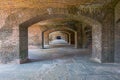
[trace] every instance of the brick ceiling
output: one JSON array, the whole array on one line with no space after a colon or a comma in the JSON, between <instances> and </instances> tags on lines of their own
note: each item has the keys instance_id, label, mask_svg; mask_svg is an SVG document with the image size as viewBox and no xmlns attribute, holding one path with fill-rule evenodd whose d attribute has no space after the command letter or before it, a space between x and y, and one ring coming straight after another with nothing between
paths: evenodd
<instances>
[{"instance_id":1,"label":"brick ceiling","mask_svg":"<svg viewBox=\"0 0 120 80\"><path fill-rule=\"evenodd\" d=\"M103 5L110 3L111 1L115 1L113 0L0 0L0 9L4 9L17 8L37 8L35 7L39 8L43 8L54 7L61 7L59 8L65 7L69 5L81 5L92 4L90 5L94 4L98 4Z\"/></svg>"}]
</instances>

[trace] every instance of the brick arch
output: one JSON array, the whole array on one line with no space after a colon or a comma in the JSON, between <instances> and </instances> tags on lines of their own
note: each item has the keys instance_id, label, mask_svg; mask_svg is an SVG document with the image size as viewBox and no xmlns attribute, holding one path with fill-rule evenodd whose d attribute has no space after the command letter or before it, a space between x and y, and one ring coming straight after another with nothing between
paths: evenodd
<instances>
[{"instance_id":1,"label":"brick arch","mask_svg":"<svg viewBox=\"0 0 120 80\"><path fill-rule=\"evenodd\" d=\"M46 14L42 14L44 15L40 15L32 18L24 22L19 25L19 26L23 27L21 26L28 27L38 22L50 19L59 18L69 18L74 20L78 20L79 21L87 24L91 26L93 26L98 25L100 28L101 24L101 23L91 18L85 16L79 15L81 14L77 15L65 14L52 14L50 15Z\"/></svg>"},{"instance_id":2,"label":"brick arch","mask_svg":"<svg viewBox=\"0 0 120 80\"><path fill-rule=\"evenodd\" d=\"M67 34L68 40L67 38L67 42L69 43L70 46L71 44L71 33L66 31L60 31L63 33ZM73 38L72 37L72 39L73 39Z\"/></svg>"},{"instance_id":3,"label":"brick arch","mask_svg":"<svg viewBox=\"0 0 120 80\"><path fill-rule=\"evenodd\" d=\"M69 41L70 33L66 31L56 31L49 33L49 38L50 40L50 36L53 35L53 34L58 32L59 34L59 32L63 34L64 36L65 42L66 40L69 44Z\"/></svg>"},{"instance_id":4,"label":"brick arch","mask_svg":"<svg viewBox=\"0 0 120 80\"><path fill-rule=\"evenodd\" d=\"M120 23L120 19L119 18L116 22L116 24Z\"/></svg>"},{"instance_id":5,"label":"brick arch","mask_svg":"<svg viewBox=\"0 0 120 80\"><path fill-rule=\"evenodd\" d=\"M74 33L67 31L60 31L67 34L68 34L69 40L68 38L69 45L74 44L74 39L75 41L74 37Z\"/></svg>"},{"instance_id":6,"label":"brick arch","mask_svg":"<svg viewBox=\"0 0 120 80\"><path fill-rule=\"evenodd\" d=\"M48 19L61 18L71 18L72 16L72 19L77 20L84 23L88 24L93 27L92 28L93 33L92 34L93 38L92 42L93 40L92 44L93 43L92 53L92 57L98 59L96 60L101 60L102 47L101 46L102 42L101 44L101 33L102 35L101 30L101 24L97 21L85 16L79 15L78 16L65 14L53 14L49 15L43 14L45 15L42 15L32 18L27 21L26 21L19 25L20 31L20 36L23 36L21 37L20 38L20 44L19 42L20 48L20 55L22 55L21 60L23 60L23 61L27 59L28 54L25 54L29 52L28 51L27 44L28 46L27 41L27 40L25 42L25 39L29 39L28 38L27 32L28 34L27 29L28 27L38 22L43 21ZM23 45L24 47L24 48L22 47ZM23 37L26 36L25 38Z\"/></svg>"},{"instance_id":7,"label":"brick arch","mask_svg":"<svg viewBox=\"0 0 120 80\"><path fill-rule=\"evenodd\" d=\"M74 42L75 38L74 40L74 34L70 33L72 32L66 31L60 31L68 35L68 40L67 40L69 44L70 45L75 43L71 43ZM73 37L72 38L72 36L73 36ZM73 39L73 40L72 41L72 39Z\"/></svg>"},{"instance_id":8,"label":"brick arch","mask_svg":"<svg viewBox=\"0 0 120 80\"><path fill-rule=\"evenodd\" d=\"M46 35L44 34L47 33L46 37L47 36L48 37L49 34L56 31L68 31L74 33L74 37L75 47L76 49L78 45L77 44L77 31L68 27L57 27L59 28L54 28L48 29L42 32L42 36ZM44 43L45 42L41 42L43 43L42 45L44 49ZM43 37L43 41L45 40L45 37ZM48 38L47 37L47 42L48 42Z\"/></svg>"},{"instance_id":9,"label":"brick arch","mask_svg":"<svg viewBox=\"0 0 120 80\"><path fill-rule=\"evenodd\" d=\"M27 45L27 41L24 39L28 39L28 33L27 35L28 31L27 32L28 27L38 22L49 19L58 18L68 18L80 21L81 22L91 25L93 28L93 45L94 43L93 48L93 57L95 54L95 58L96 58L100 59L99 55L101 54L101 24L97 21L91 18L84 16L80 15L82 14L77 15L73 15L66 13L57 14L55 13L50 15L45 13L46 14L41 13L37 13L34 11L32 11L30 15L27 18L26 16L30 13L26 13L26 15L16 15L19 13L14 13L16 16L17 17L13 16L9 16L10 21L5 21L7 22L2 29L0 29L1 30L0 33L1 35L0 36L1 38L3 34L6 34L7 41L6 39L2 39L8 42L11 37L11 33L16 32L14 33L18 32L17 33L16 35L12 35L17 39L13 39L15 44L15 46L13 46L14 52L9 53L9 51L8 53L5 48L4 50L4 46L1 50L2 51L1 54L5 52L6 51L6 53L6 54L10 54L9 55L4 55L0 56L0 57L4 58L3 57L5 58L1 60L5 61L4 60L9 63L11 61L15 61L16 59L19 60L19 59L25 61L23 60L27 59L27 56L29 56L25 53L27 53L27 49L28 49L26 45ZM3 45L8 45L7 43L3 43ZM10 56L10 60L6 60L6 58L9 58ZM10 33L4 32L6 31L10 31ZM15 23L15 25L13 24L11 24L11 22ZM12 45L10 44L11 45L7 46L8 48ZM10 26L11 28L9 29L8 27ZM11 29L14 27L16 29ZM98 34L97 36L94 34ZM16 61L17 63L19 62L17 61ZM22 53L22 57L21 55ZM97 53L99 54L96 54Z\"/></svg>"}]
</instances>

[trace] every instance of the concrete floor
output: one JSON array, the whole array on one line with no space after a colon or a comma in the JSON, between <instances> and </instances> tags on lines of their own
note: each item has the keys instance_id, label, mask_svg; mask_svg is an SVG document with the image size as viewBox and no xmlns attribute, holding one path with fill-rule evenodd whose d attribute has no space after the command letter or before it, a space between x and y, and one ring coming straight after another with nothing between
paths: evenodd
<instances>
[{"instance_id":1,"label":"concrete floor","mask_svg":"<svg viewBox=\"0 0 120 80\"><path fill-rule=\"evenodd\" d=\"M85 49L76 49L72 46L68 45L56 46L58 47L52 45L52 48L46 49L30 49L29 52L29 57L31 60L31 62L30 63L14 65L6 64L7 65L0 64L0 80L120 80L120 64L102 64L91 61L90 58L89 50Z\"/></svg>"},{"instance_id":2,"label":"concrete floor","mask_svg":"<svg viewBox=\"0 0 120 80\"><path fill-rule=\"evenodd\" d=\"M50 44L67 44L68 42L62 39L58 39L51 41Z\"/></svg>"}]
</instances>

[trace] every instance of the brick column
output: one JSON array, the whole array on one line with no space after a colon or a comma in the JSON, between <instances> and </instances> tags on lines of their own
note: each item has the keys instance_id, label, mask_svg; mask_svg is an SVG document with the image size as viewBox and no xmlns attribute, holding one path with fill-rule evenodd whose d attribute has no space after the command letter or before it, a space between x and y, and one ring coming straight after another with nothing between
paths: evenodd
<instances>
[{"instance_id":1,"label":"brick column","mask_svg":"<svg viewBox=\"0 0 120 80\"><path fill-rule=\"evenodd\" d=\"M79 33L75 32L75 48L78 48L78 34Z\"/></svg>"},{"instance_id":2,"label":"brick column","mask_svg":"<svg viewBox=\"0 0 120 80\"><path fill-rule=\"evenodd\" d=\"M107 14L102 23L103 23L102 30L102 51L101 58L101 62L105 63L114 62L114 10L112 9L108 9L109 13L108 11Z\"/></svg>"},{"instance_id":3,"label":"brick column","mask_svg":"<svg viewBox=\"0 0 120 80\"><path fill-rule=\"evenodd\" d=\"M42 32L42 49L44 49L44 32Z\"/></svg>"},{"instance_id":4,"label":"brick column","mask_svg":"<svg viewBox=\"0 0 120 80\"><path fill-rule=\"evenodd\" d=\"M20 63L23 63L27 61L28 59L28 28L24 27L20 27L19 30L20 28L20 34L19 38L20 40L19 44L20 50Z\"/></svg>"},{"instance_id":5,"label":"brick column","mask_svg":"<svg viewBox=\"0 0 120 80\"><path fill-rule=\"evenodd\" d=\"M69 34L69 45L71 45L71 34Z\"/></svg>"},{"instance_id":6,"label":"brick column","mask_svg":"<svg viewBox=\"0 0 120 80\"><path fill-rule=\"evenodd\" d=\"M119 62L120 64L120 19L116 22L115 31L115 62Z\"/></svg>"},{"instance_id":7,"label":"brick column","mask_svg":"<svg viewBox=\"0 0 120 80\"><path fill-rule=\"evenodd\" d=\"M78 44L77 48L82 48L82 43L83 45L82 39L83 41L82 37L83 39L82 34L82 25L79 25L77 28L77 46Z\"/></svg>"}]
</instances>

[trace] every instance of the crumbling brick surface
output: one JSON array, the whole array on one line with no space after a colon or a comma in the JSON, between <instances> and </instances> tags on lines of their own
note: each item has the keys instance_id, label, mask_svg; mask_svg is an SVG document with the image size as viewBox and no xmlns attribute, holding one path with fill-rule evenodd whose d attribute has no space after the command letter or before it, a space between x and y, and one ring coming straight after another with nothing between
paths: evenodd
<instances>
[{"instance_id":1,"label":"crumbling brick surface","mask_svg":"<svg viewBox=\"0 0 120 80\"><path fill-rule=\"evenodd\" d=\"M2 15L2 20L0 20L0 22L3 24L0 24L0 60L3 63L8 63L12 61L17 63L16 58L17 60L21 59L26 60L28 57L28 27L32 25L37 22L48 19L55 18L71 18L87 24L91 26L92 26L92 30L93 46L93 51L92 55L94 58L98 58L99 59L104 61L102 62L112 62L110 61L114 59L110 59L113 58L114 38L114 33L113 29L114 27L113 22L114 18L110 16L113 16L113 14L105 14L109 16L105 17L104 18L103 22L100 23L100 22L96 20L95 16L98 14L94 15L95 21L93 18L84 16L79 13L75 14L75 15L67 13L69 12L64 10L58 9L57 11L50 15L46 10L42 9L37 9L33 8L29 9L25 8L19 8L21 9L16 9L9 13L1 13Z\"/></svg>"}]
</instances>

